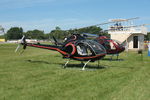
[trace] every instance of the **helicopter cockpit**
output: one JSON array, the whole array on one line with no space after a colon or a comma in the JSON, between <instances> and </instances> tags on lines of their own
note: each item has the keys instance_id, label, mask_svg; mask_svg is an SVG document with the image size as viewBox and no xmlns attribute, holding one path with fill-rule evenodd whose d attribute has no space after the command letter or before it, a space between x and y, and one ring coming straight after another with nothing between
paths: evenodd
<instances>
[{"instance_id":1,"label":"helicopter cockpit","mask_svg":"<svg viewBox=\"0 0 150 100\"><path fill-rule=\"evenodd\" d=\"M62 49L72 55L76 56L77 57L88 57L104 54L106 54L106 51L104 47L100 44L94 41L90 40L77 40L76 42L72 43L65 44L67 45Z\"/></svg>"},{"instance_id":2,"label":"helicopter cockpit","mask_svg":"<svg viewBox=\"0 0 150 100\"><path fill-rule=\"evenodd\" d=\"M100 44L94 41L90 40L83 40L79 41L76 43L77 55L84 56L98 55L106 53L106 51L104 47Z\"/></svg>"}]
</instances>

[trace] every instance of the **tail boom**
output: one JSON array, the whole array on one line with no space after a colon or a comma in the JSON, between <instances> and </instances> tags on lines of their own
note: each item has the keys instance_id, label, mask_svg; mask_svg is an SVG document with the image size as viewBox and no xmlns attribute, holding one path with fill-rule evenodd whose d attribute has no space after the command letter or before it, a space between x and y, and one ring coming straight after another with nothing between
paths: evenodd
<instances>
[{"instance_id":1,"label":"tail boom","mask_svg":"<svg viewBox=\"0 0 150 100\"><path fill-rule=\"evenodd\" d=\"M67 55L67 53L61 50L59 46L50 45L40 44L36 44L28 43L25 45L32 47L40 48L45 49L56 51L57 51L64 55Z\"/></svg>"}]
</instances>

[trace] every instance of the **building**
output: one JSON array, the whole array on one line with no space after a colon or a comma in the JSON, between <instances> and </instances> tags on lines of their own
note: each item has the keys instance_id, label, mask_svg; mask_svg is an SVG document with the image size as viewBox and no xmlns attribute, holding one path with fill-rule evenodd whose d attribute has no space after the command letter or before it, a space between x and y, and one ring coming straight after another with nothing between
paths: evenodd
<instances>
[{"instance_id":1,"label":"building","mask_svg":"<svg viewBox=\"0 0 150 100\"><path fill-rule=\"evenodd\" d=\"M116 24L111 25L109 28L108 32L110 35L111 39L117 40L124 44L126 46L126 50L137 50L144 49L144 35L147 35L147 27L146 29L145 24L141 25L136 25L138 26L133 25L133 21L132 20L134 19L113 19L115 20L110 20Z\"/></svg>"}]
</instances>

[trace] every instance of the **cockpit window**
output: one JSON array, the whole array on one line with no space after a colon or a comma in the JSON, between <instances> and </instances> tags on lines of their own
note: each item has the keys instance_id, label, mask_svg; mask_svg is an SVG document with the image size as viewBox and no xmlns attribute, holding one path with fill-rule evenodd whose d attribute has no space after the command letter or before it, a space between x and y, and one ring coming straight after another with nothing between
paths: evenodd
<instances>
[{"instance_id":1,"label":"cockpit window","mask_svg":"<svg viewBox=\"0 0 150 100\"><path fill-rule=\"evenodd\" d=\"M78 43L77 47L77 51L79 55L84 55L82 56L86 55L90 55L95 54L96 55L104 53L106 53L105 48L101 45L98 43L94 41L88 40L83 40L85 41L81 41L81 43Z\"/></svg>"},{"instance_id":2,"label":"cockpit window","mask_svg":"<svg viewBox=\"0 0 150 100\"><path fill-rule=\"evenodd\" d=\"M88 55L92 55L92 53L90 49L87 45L84 44L80 44L77 46L77 50L78 54L83 56Z\"/></svg>"},{"instance_id":3,"label":"cockpit window","mask_svg":"<svg viewBox=\"0 0 150 100\"><path fill-rule=\"evenodd\" d=\"M95 54L99 54L106 53L105 48L100 44L94 41L88 40L90 41L87 41L89 45L90 47L91 45L91 47L95 53Z\"/></svg>"},{"instance_id":4,"label":"cockpit window","mask_svg":"<svg viewBox=\"0 0 150 100\"><path fill-rule=\"evenodd\" d=\"M106 50L115 49L116 49L114 44L113 43L111 39L104 39L105 44L104 42L103 46L104 46Z\"/></svg>"}]
</instances>

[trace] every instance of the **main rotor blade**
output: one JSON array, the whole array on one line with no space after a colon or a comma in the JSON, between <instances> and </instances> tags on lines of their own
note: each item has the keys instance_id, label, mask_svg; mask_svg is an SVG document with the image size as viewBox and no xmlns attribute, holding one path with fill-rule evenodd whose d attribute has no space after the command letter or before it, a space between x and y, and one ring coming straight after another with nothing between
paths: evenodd
<instances>
[{"instance_id":1,"label":"main rotor blade","mask_svg":"<svg viewBox=\"0 0 150 100\"><path fill-rule=\"evenodd\" d=\"M132 20L137 19L139 19L139 17L135 17L135 18L124 19L118 20L120 21L113 20L106 22L98 24L88 26L79 28L73 28L72 30L80 29L85 28L91 27L94 26L99 26L112 23L120 22ZM63 30L66 31L70 31L68 30Z\"/></svg>"},{"instance_id":2,"label":"main rotor blade","mask_svg":"<svg viewBox=\"0 0 150 100\"><path fill-rule=\"evenodd\" d=\"M119 22L129 21L130 20L139 19L139 17L135 17L135 18L123 19L111 19L110 21L114 23Z\"/></svg>"},{"instance_id":3,"label":"main rotor blade","mask_svg":"<svg viewBox=\"0 0 150 100\"><path fill-rule=\"evenodd\" d=\"M130 20L139 19L141 17L134 17L136 18L132 18L126 19L126 21Z\"/></svg>"},{"instance_id":4,"label":"main rotor blade","mask_svg":"<svg viewBox=\"0 0 150 100\"><path fill-rule=\"evenodd\" d=\"M86 33L82 33L83 35L91 37L98 37L98 35L96 34Z\"/></svg>"}]
</instances>

